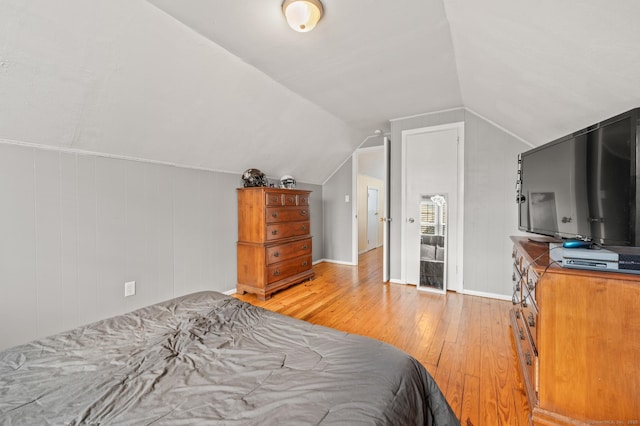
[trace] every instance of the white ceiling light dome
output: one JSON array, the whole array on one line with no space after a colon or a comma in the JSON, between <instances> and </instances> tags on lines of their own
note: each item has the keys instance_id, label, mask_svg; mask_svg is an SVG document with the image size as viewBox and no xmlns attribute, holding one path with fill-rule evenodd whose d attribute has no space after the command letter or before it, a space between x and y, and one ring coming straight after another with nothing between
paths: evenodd
<instances>
[{"instance_id":1,"label":"white ceiling light dome","mask_svg":"<svg viewBox=\"0 0 640 426\"><path fill-rule=\"evenodd\" d=\"M307 32L313 29L321 18L323 14L323 6L319 0L285 0L282 5L283 14L284 14L290 27L296 31L301 32Z\"/></svg>"}]
</instances>

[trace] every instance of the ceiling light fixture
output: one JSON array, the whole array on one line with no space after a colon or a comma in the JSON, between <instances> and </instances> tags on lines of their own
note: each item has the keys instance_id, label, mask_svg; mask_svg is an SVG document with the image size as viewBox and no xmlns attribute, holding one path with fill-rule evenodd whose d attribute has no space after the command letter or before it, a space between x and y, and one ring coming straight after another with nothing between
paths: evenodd
<instances>
[{"instance_id":1,"label":"ceiling light fixture","mask_svg":"<svg viewBox=\"0 0 640 426\"><path fill-rule=\"evenodd\" d=\"M323 6L319 0L285 0L282 4L282 10L290 27L296 31L301 32L307 32L313 29L321 18L323 14Z\"/></svg>"}]
</instances>

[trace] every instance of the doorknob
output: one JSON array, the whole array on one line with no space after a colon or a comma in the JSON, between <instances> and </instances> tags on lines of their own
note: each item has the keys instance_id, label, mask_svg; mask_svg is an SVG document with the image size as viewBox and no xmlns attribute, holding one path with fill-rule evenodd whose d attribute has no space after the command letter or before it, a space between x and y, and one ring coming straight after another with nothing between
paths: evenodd
<instances>
[{"instance_id":1,"label":"doorknob","mask_svg":"<svg viewBox=\"0 0 640 426\"><path fill-rule=\"evenodd\" d=\"M409 223L413 223L416 221L412 218L409 218L408 221Z\"/></svg>"}]
</instances>

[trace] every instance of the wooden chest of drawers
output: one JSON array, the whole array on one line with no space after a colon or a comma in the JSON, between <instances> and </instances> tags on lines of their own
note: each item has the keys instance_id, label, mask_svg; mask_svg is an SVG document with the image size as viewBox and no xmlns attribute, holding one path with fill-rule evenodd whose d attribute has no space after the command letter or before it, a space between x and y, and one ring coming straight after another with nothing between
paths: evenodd
<instances>
[{"instance_id":1,"label":"wooden chest of drawers","mask_svg":"<svg viewBox=\"0 0 640 426\"><path fill-rule=\"evenodd\" d=\"M514 243L513 260L514 305L510 316L516 350L531 411L530 423L535 426L615 424L640 424L640 275L563 268L550 259L548 245L530 241L525 237L511 237Z\"/></svg>"},{"instance_id":2,"label":"wooden chest of drawers","mask_svg":"<svg viewBox=\"0 0 640 426\"><path fill-rule=\"evenodd\" d=\"M526 390L530 407L534 407L537 403L537 398L539 385L538 380L539 364L536 327L538 319L538 309L536 299L536 290L539 280L539 276L533 266L532 261L524 252L514 245L512 256L513 262L512 280L513 284L513 294L512 299L514 307L511 311L510 317L516 345L517 352L520 363Z\"/></svg>"},{"instance_id":3,"label":"wooden chest of drawers","mask_svg":"<svg viewBox=\"0 0 640 426\"><path fill-rule=\"evenodd\" d=\"M309 191L260 187L238 189L238 196L237 291L241 293L249 292L256 294L260 300L269 299L273 293L297 283L313 278L312 261L312 240L310 236L310 226Z\"/></svg>"}]
</instances>

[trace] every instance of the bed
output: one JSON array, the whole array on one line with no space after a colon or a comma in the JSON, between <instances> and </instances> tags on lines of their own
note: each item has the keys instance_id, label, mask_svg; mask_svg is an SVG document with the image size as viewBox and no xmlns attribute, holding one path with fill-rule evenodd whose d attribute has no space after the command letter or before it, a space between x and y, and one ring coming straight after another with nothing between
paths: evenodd
<instances>
[{"instance_id":1,"label":"bed","mask_svg":"<svg viewBox=\"0 0 640 426\"><path fill-rule=\"evenodd\" d=\"M400 350L379 341L338 331L274 313L216 292L200 292L174 299L38 340L0 352L0 424L122 424L166 424L283 425L332 424L455 425L459 423L435 382L420 363Z\"/></svg>"}]
</instances>

